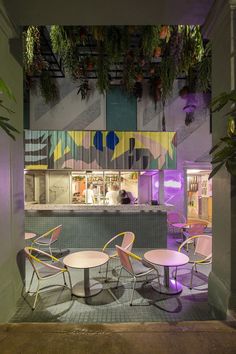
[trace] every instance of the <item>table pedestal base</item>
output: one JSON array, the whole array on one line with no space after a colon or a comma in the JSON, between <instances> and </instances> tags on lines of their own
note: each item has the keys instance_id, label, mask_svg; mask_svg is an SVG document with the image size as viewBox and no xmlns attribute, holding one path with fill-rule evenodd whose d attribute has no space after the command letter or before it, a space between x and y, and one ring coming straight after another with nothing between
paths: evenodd
<instances>
[{"instance_id":1,"label":"table pedestal base","mask_svg":"<svg viewBox=\"0 0 236 354\"><path fill-rule=\"evenodd\" d=\"M89 280L88 286L85 287L85 282L83 281L79 282L73 286L72 291L73 295L77 296L78 297L88 297L96 295L102 291L103 287L101 283L92 279L93 280Z\"/></svg>"},{"instance_id":2,"label":"table pedestal base","mask_svg":"<svg viewBox=\"0 0 236 354\"><path fill-rule=\"evenodd\" d=\"M165 294L167 294L172 295L180 293L182 290L182 286L180 283L173 279L169 279L169 286L165 286L165 285L160 283L156 280L152 281L151 285L153 288L155 290L160 293Z\"/></svg>"}]
</instances>

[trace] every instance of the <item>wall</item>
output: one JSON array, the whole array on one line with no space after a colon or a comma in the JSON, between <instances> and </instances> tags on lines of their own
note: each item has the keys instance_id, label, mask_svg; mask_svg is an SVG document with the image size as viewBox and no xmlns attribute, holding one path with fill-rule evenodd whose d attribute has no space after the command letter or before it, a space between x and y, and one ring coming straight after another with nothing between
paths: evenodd
<instances>
[{"instance_id":1,"label":"wall","mask_svg":"<svg viewBox=\"0 0 236 354\"><path fill-rule=\"evenodd\" d=\"M105 119L106 115L106 101L104 95L100 95L96 89L96 83L94 80L91 84L91 89L89 99L82 100L80 95L77 95L78 88L77 85L67 78L63 79L57 79L58 87L59 85L60 96L59 100L49 104L45 104L44 100L40 95L39 90L31 91L30 96L30 129L35 130L85 130L83 129L92 130L101 130L106 129L106 123Z\"/></svg>"},{"instance_id":2,"label":"wall","mask_svg":"<svg viewBox=\"0 0 236 354\"><path fill-rule=\"evenodd\" d=\"M231 177L224 167L214 176L212 190L213 196L213 265L209 280L209 301L217 311L226 316L228 310L232 309L236 310L236 256L235 258L236 247L236 178ZM236 1L230 1L234 6L231 7L228 1L224 1L218 2L212 12L208 22L209 26L207 27L208 33L212 41L213 60L212 61L212 75L213 97L217 97L221 92L229 92L235 88L236 68L235 48L236 40L236 14L235 9ZM215 144L222 136L226 135L226 124L225 115L230 109L229 105L219 112L213 115L213 143Z\"/></svg>"},{"instance_id":3,"label":"wall","mask_svg":"<svg viewBox=\"0 0 236 354\"><path fill-rule=\"evenodd\" d=\"M0 268L0 322L5 322L12 316L16 308L16 302L20 295L22 283L18 266L22 262L20 250L24 247L24 241L23 237L24 233L23 202L23 137L22 132L23 126L23 98L22 85L18 85L23 81L21 66L10 52L9 39L15 37L15 32L2 6L2 0L0 0L0 75L11 88L16 98L16 104L12 105L15 112L11 117L11 122L21 133L17 137L15 142L11 139L0 129L0 231L0 243L1 247ZM17 50L18 41L14 41L11 50ZM0 114L4 113L1 110Z\"/></svg>"},{"instance_id":4,"label":"wall","mask_svg":"<svg viewBox=\"0 0 236 354\"><path fill-rule=\"evenodd\" d=\"M46 105L40 95L31 94L30 107L30 129L60 129L64 130L73 129L86 129L84 130L96 129L101 130L106 128L106 97L98 94L95 88L95 82L93 82L93 88L92 93L88 100L82 101L78 95L74 84L68 79L59 79L58 82L60 86L61 94L61 99L53 105ZM178 164L176 174L177 178L181 180L181 184L184 185L185 174L184 171L184 165L187 161L210 162L209 151L211 147L210 120L208 105L210 99L209 95L195 94L192 98L195 102L197 108L194 114L196 120L186 127L185 122L186 115L182 108L186 105L186 100L179 97L179 90L186 84L184 80L176 80L173 87L172 95L167 99L165 107L166 131L177 131L177 158ZM137 130L146 131L162 131L161 120L162 122L163 108L161 102L157 102L156 108L149 96L148 91L148 84L143 84L143 96L141 100L137 102ZM171 197L176 209L185 214L186 209L183 188L176 195Z\"/></svg>"}]
</instances>

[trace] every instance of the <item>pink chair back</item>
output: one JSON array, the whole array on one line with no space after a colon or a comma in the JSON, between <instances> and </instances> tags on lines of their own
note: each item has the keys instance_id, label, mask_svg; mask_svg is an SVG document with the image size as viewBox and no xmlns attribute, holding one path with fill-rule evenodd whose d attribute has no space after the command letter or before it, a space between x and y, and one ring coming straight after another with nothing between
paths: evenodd
<instances>
[{"instance_id":1,"label":"pink chair back","mask_svg":"<svg viewBox=\"0 0 236 354\"><path fill-rule=\"evenodd\" d=\"M200 235L200 237L196 239L196 243L195 252L196 253L200 254L206 257L211 257L212 253L212 236L206 235Z\"/></svg>"},{"instance_id":2,"label":"pink chair back","mask_svg":"<svg viewBox=\"0 0 236 354\"><path fill-rule=\"evenodd\" d=\"M125 249L129 251L133 250L132 249L135 238L135 236L133 232L125 232L123 238L121 246L121 248Z\"/></svg>"},{"instance_id":3,"label":"pink chair back","mask_svg":"<svg viewBox=\"0 0 236 354\"><path fill-rule=\"evenodd\" d=\"M118 255L120 259L121 264L125 270L132 274L134 273L133 270L132 265L130 260L129 255L126 251L126 250L121 247L116 245L116 250Z\"/></svg>"},{"instance_id":4,"label":"pink chair back","mask_svg":"<svg viewBox=\"0 0 236 354\"><path fill-rule=\"evenodd\" d=\"M50 243L55 242L58 238L61 233L62 229L62 225L58 225L60 226L56 227L52 233L50 241Z\"/></svg>"},{"instance_id":5,"label":"pink chair back","mask_svg":"<svg viewBox=\"0 0 236 354\"><path fill-rule=\"evenodd\" d=\"M204 233L204 228L205 230L206 226L205 224L200 224L201 223L197 224L193 224L189 225L188 232L189 236L200 235Z\"/></svg>"}]
</instances>

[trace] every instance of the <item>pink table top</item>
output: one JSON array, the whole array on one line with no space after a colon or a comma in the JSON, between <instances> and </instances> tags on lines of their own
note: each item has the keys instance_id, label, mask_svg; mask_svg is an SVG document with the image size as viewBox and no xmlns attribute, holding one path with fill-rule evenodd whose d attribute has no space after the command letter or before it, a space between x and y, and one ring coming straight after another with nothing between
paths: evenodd
<instances>
[{"instance_id":1,"label":"pink table top","mask_svg":"<svg viewBox=\"0 0 236 354\"><path fill-rule=\"evenodd\" d=\"M77 268L81 269L88 268L92 268L97 267L104 264L109 260L109 256L106 254L102 252L96 251L80 251L68 255L63 259L63 263L67 266L73 268Z\"/></svg>"},{"instance_id":2,"label":"pink table top","mask_svg":"<svg viewBox=\"0 0 236 354\"><path fill-rule=\"evenodd\" d=\"M189 261L189 257L184 254L177 251L165 249L155 249L157 250L152 250L145 253L144 256L145 259L153 264L163 266L167 266L172 267L184 265L188 263Z\"/></svg>"},{"instance_id":3,"label":"pink table top","mask_svg":"<svg viewBox=\"0 0 236 354\"><path fill-rule=\"evenodd\" d=\"M28 240L33 238L37 235L34 233L27 233L26 231L25 236L25 240Z\"/></svg>"}]
</instances>

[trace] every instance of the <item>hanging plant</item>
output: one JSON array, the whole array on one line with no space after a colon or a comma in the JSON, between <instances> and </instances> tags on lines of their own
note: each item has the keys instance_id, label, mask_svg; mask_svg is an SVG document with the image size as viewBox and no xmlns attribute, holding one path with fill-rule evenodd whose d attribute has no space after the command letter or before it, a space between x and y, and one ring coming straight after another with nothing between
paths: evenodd
<instances>
[{"instance_id":1,"label":"hanging plant","mask_svg":"<svg viewBox=\"0 0 236 354\"><path fill-rule=\"evenodd\" d=\"M88 79L82 79L80 84L78 88L77 95L81 94L81 99L83 100L87 98L88 98L89 94L90 89L91 90L88 83Z\"/></svg>"},{"instance_id":2,"label":"hanging plant","mask_svg":"<svg viewBox=\"0 0 236 354\"><path fill-rule=\"evenodd\" d=\"M44 99L46 104L57 101L59 98L59 93L58 86L56 80L51 77L49 72L48 71L44 71L40 77L40 88L42 96Z\"/></svg>"},{"instance_id":3,"label":"hanging plant","mask_svg":"<svg viewBox=\"0 0 236 354\"><path fill-rule=\"evenodd\" d=\"M157 107L157 102L161 100L161 80L159 76L156 74L155 76L155 69L152 70L154 70L153 74L149 80L149 93L155 105L155 111Z\"/></svg>"},{"instance_id":4,"label":"hanging plant","mask_svg":"<svg viewBox=\"0 0 236 354\"><path fill-rule=\"evenodd\" d=\"M39 75L43 72L42 71L47 69L48 67L48 63L43 57L41 53L40 42L40 27L36 26L29 26L25 32L23 34L25 48L24 55L24 62L25 68L27 75L35 75L35 74Z\"/></svg>"},{"instance_id":5,"label":"hanging plant","mask_svg":"<svg viewBox=\"0 0 236 354\"><path fill-rule=\"evenodd\" d=\"M142 81L141 75L150 75L151 94L155 104L159 99L159 94L161 89L161 99L165 101L171 92L174 80L178 74L192 75L190 71L199 73L194 81L196 87L201 87L204 92L209 89L210 75L210 63L209 56L205 53L199 26L169 26L165 25L159 26L61 26L53 25L50 29L50 36L53 51L60 56L65 71L74 81L78 81L79 88L85 86L84 81L95 77L91 74L96 70L97 80L97 85L99 92L104 93L109 87L114 67L122 71L122 83L125 91L129 94L133 94L140 98L141 86L135 84ZM41 26L30 26L24 31L25 43L25 69L28 76L39 75L49 69L48 65L41 52L40 44ZM157 78L161 80L161 88L157 82ZM83 90L84 94L89 94L88 90Z\"/></svg>"},{"instance_id":6,"label":"hanging plant","mask_svg":"<svg viewBox=\"0 0 236 354\"><path fill-rule=\"evenodd\" d=\"M161 40L160 39L160 26L144 26L142 27L141 28L141 48L143 52L143 55L149 58L151 58L153 55L156 48L160 47Z\"/></svg>"},{"instance_id":7,"label":"hanging plant","mask_svg":"<svg viewBox=\"0 0 236 354\"><path fill-rule=\"evenodd\" d=\"M108 56L107 57L104 51L104 45L101 41L100 43L99 48L99 54L97 58L96 64L97 82L97 87L100 93L103 94L109 89L110 85L110 79L109 74L110 64Z\"/></svg>"},{"instance_id":8,"label":"hanging plant","mask_svg":"<svg viewBox=\"0 0 236 354\"><path fill-rule=\"evenodd\" d=\"M126 54L123 61L123 79L122 81L124 89L128 94L132 94L134 92L134 88L136 80L136 75L137 75L135 63L135 56L134 51L129 50Z\"/></svg>"}]
</instances>

